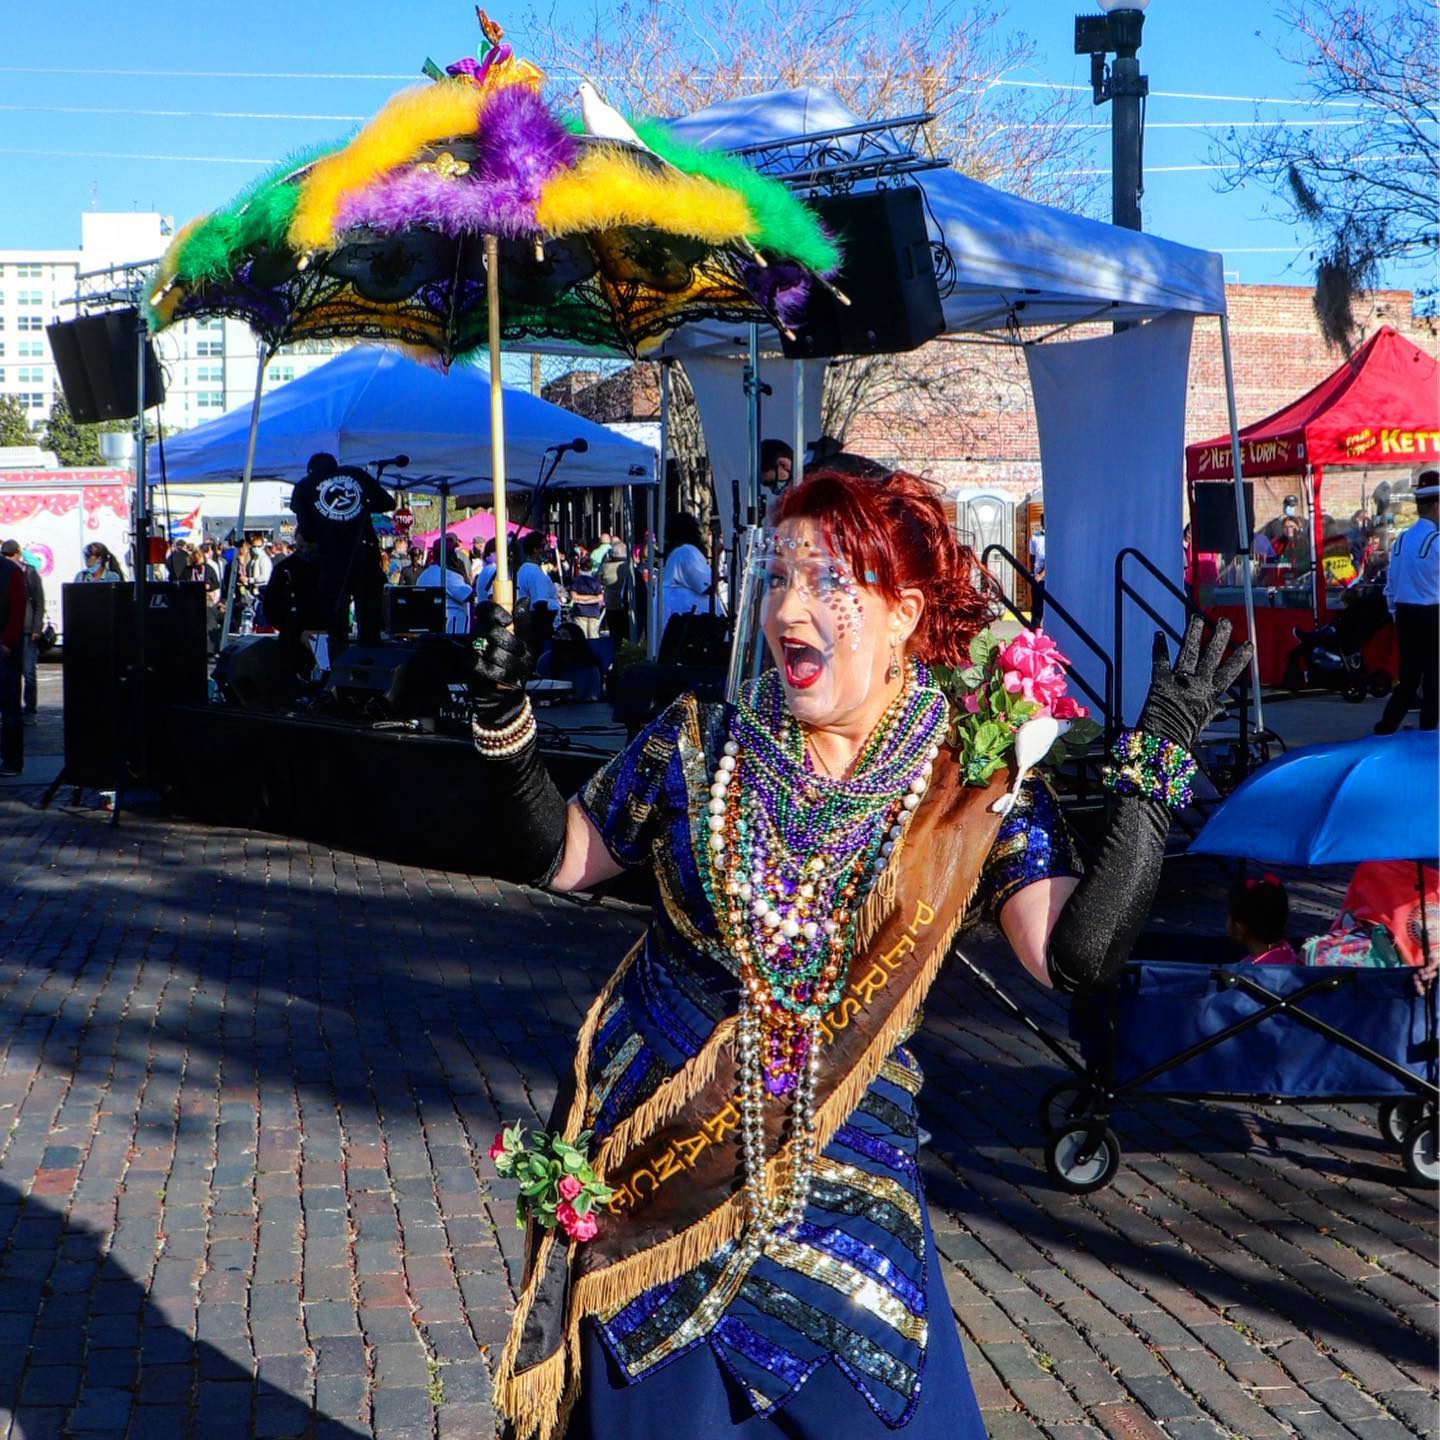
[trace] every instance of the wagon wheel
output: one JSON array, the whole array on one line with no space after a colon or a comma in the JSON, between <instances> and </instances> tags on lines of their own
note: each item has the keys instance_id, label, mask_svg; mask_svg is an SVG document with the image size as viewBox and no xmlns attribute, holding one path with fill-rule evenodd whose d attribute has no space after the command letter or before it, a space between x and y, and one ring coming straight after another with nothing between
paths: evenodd
<instances>
[{"instance_id":1,"label":"wagon wheel","mask_svg":"<svg viewBox=\"0 0 1440 1440\"><path fill-rule=\"evenodd\" d=\"M1108 1125L1095 1126L1092 1122L1078 1120L1054 1131L1048 1137L1045 1149L1046 1170L1060 1186L1073 1194L1088 1194L1109 1183L1119 1166L1120 1152L1118 1141Z\"/></svg>"},{"instance_id":2,"label":"wagon wheel","mask_svg":"<svg viewBox=\"0 0 1440 1440\"><path fill-rule=\"evenodd\" d=\"M1419 1108L1412 1096L1383 1102L1379 1107L1377 1115L1377 1127L1382 1137L1398 1149L1403 1146L1406 1134L1419 1116Z\"/></svg>"},{"instance_id":3,"label":"wagon wheel","mask_svg":"<svg viewBox=\"0 0 1440 1440\"><path fill-rule=\"evenodd\" d=\"M1432 1187L1440 1185L1440 1130L1434 1116L1422 1117L1411 1126L1404 1139L1401 1154L1406 1173L1414 1184Z\"/></svg>"},{"instance_id":4,"label":"wagon wheel","mask_svg":"<svg viewBox=\"0 0 1440 1440\"><path fill-rule=\"evenodd\" d=\"M1037 1108L1041 1129L1048 1135L1088 1111L1091 1097L1088 1090L1075 1081L1066 1079L1052 1084L1042 1095Z\"/></svg>"}]
</instances>

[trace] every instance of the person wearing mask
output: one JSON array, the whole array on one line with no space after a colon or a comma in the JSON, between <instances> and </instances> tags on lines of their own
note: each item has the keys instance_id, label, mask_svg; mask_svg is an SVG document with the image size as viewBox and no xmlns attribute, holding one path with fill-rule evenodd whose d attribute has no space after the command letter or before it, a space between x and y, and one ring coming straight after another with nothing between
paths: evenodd
<instances>
[{"instance_id":1,"label":"person wearing mask","mask_svg":"<svg viewBox=\"0 0 1440 1440\"><path fill-rule=\"evenodd\" d=\"M713 587L710 563L704 552L704 541L698 520L691 514L683 513L668 518L666 525L666 555L662 580L662 601L661 638L672 617L683 614L708 613L711 607Z\"/></svg>"},{"instance_id":2,"label":"person wearing mask","mask_svg":"<svg viewBox=\"0 0 1440 1440\"><path fill-rule=\"evenodd\" d=\"M464 574L463 557L455 543L445 544L445 563L442 569L440 561L440 542L432 548L429 564L420 573L415 582L416 588L443 588L445 592L446 633L463 635L469 632L471 585Z\"/></svg>"},{"instance_id":3,"label":"person wearing mask","mask_svg":"<svg viewBox=\"0 0 1440 1440\"><path fill-rule=\"evenodd\" d=\"M481 557L481 563L476 573L473 590L474 601L477 605L491 598L497 567L495 558L496 550L496 542L493 537L484 544Z\"/></svg>"},{"instance_id":4,"label":"person wearing mask","mask_svg":"<svg viewBox=\"0 0 1440 1440\"><path fill-rule=\"evenodd\" d=\"M20 543L12 538L0 545L0 554L21 568L25 587L26 599L21 642L21 662L23 693L22 706L25 724L36 724L38 709L38 693L37 672L39 645L45 622L45 601L43 583L38 569L25 558Z\"/></svg>"},{"instance_id":5,"label":"person wearing mask","mask_svg":"<svg viewBox=\"0 0 1440 1440\"><path fill-rule=\"evenodd\" d=\"M123 579L118 563L102 542L91 542L83 552L83 569L76 574L74 583L118 583Z\"/></svg>"},{"instance_id":6,"label":"person wearing mask","mask_svg":"<svg viewBox=\"0 0 1440 1440\"><path fill-rule=\"evenodd\" d=\"M591 546L589 556L591 571L598 574L602 566L609 556L612 537L608 532L602 532L598 541Z\"/></svg>"},{"instance_id":7,"label":"person wearing mask","mask_svg":"<svg viewBox=\"0 0 1440 1440\"><path fill-rule=\"evenodd\" d=\"M521 563L516 572L514 583L516 602L516 632L525 642L532 656L538 657L548 645L558 613L558 593L553 581L544 569L545 536L533 530L521 542Z\"/></svg>"},{"instance_id":8,"label":"person wearing mask","mask_svg":"<svg viewBox=\"0 0 1440 1440\"><path fill-rule=\"evenodd\" d=\"M328 628L330 662L343 652L349 641L349 605L353 598L361 643L378 643L382 625L383 578L377 560L379 546L372 515L394 511L397 501L368 471L358 467L341 467L330 453L318 452L309 458L306 476L294 487L289 504L297 517L297 539L315 544L321 575L322 594L330 617Z\"/></svg>"},{"instance_id":9,"label":"person wearing mask","mask_svg":"<svg viewBox=\"0 0 1440 1440\"><path fill-rule=\"evenodd\" d=\"M27 596L24 573L20 565L7 554L0 553L0 777L14 777L22 773L24 744L21 689Z\"/></svg>"},{"instance_id":10,"label":"person wearing mask","mask_svg":"<svg viewBox=\"0 0 1440 1440\"><path fill-rule=\"evenodd\" d=\"M759 476L762 513L768 514L784 490L790 483L793 475L794 453L790 445L780 439L768 438L761 441L759 459L760 471Z\"/></svg>"},{"instance_id":11,"label":"person wearing mask","mask_svg":"<svg viewBox=\"0 0 1440 1440\"><path fill-rule=\"evenodd\" d=\"M1376 734L1390 734L1397 731L1420 690L1420 729L1435 730L1440 719L1440 615L1440 531L1437 527L1437 513L1440 509L1440 466L1429 464L1416 469L1414 494L1418 519L1397 537L1391 549L1385 596L1396 626L1399 663L1397 680L1381 718L1374 728Z\"/></svg>"}]
</instances>

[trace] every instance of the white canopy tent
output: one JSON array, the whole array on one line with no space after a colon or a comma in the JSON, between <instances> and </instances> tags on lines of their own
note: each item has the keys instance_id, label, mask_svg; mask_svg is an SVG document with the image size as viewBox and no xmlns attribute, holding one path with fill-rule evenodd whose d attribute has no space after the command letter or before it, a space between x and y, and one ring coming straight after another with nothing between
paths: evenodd
<instances>
[{"instance_id":1,"label":"white canopy tent","mask_svg":"<svg viewBox=\"0 0 1440 1440\"><path fill-rule=\"evenodd\" d=\"M1030 332L1026 337L1050 511L1047 586L1064 596L1078 623L1108 647L1116 630L1114 566L1126 549L1145 555L1177 586L1183 576L1180 544L1185 376L1193 317L1219 317L1232 435L1237 429L1221 256L1027 201L946 169L921 173L911 179L925 194L947 333ZM849 129L862 122L832 92L810 87L731 99L674 122L676 136L699 147L731 150ZM712 323L684 327L660 352L683 363L687 357L728 360L734 366L734 383L696 387L707 440L744 434L750 402L741 379L745 354L756 342L747 327ZM1089 340L1034 346L1064 326L1121 321L1143 327L1128 344ZM1114 690L1117 711L1129 711L1150 670L1147 646L1131 644ZM1179 618L1164 587L1144 578L1135 585L1168 620ZM843 158L857 146L885 144L872 133L863 141L841 134L824 141L827 157ZM1036 365L1035 356L1086 346L1076 365ZM1245 535L1238 440L1234 446L1238 524ZM1135 368L1163 366L1163 376L1137 391ZM1100 681L1079 644L1071 651L1078 668ZM1163 321L1151 344L1137 343L1151 321ZM814 405L813 389L797 377L795 392ZM1258 670L1252 668L1257 723L1261 723ZM1103 429L1105 448L1097 455L1092 443ZM1110 425L1097 428L1095 413L1110 417ZM1247 582L1247 610L1253 630L1253 605Z\"/></svg>"}]
</instances>

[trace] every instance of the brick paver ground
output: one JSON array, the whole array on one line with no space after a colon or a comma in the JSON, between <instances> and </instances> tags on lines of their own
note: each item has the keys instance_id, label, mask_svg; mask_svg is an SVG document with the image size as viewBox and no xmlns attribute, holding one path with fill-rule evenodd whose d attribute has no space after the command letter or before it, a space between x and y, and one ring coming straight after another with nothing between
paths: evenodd
<instances>
[{"instance_id":1,"label":"brick paver ground","mask_svg":"<svg viewBox=\"0 0 1440 1440\"><path fill-rule=\"evenodd\" d=\"M643 918L629 907L565 900L478 879L398 867L275 837L134 817L113 831L97 811L35 809L35 788L0 793L0 1434L6 1440L154 1440L366 1436L382 1440L490 1436L489 1368L503 1338L519 1250L509 1186L490 1178L484 1151L500 1121L544 1116L585 1003ZM955 967L935 989L918 1049L927 1069L925 1174L949 1291L992 1438L1407 1440L1436 1434L1436 1197L1408 1187L1367 1106L1254 1107L1148 1103L1117 1120L1126 1160L1112 1186L1084 1199L1060 1194L1044 1175L1035 1101L1061 1069ZM966 945L1061 1036L1063 1003L1016 978L992 935ZM1195 868L1175 870L1162 910L1183 919L1205 901ZM1302 888L1298 900L1322 908L1334 895Z\"/></svg>"}]
</instances>

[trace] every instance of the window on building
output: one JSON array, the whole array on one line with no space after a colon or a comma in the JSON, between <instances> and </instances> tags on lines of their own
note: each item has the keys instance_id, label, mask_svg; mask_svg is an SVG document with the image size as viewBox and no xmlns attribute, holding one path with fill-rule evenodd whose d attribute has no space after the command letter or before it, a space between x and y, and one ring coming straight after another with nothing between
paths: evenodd
<instances>
[{"instance_id":1,"label":"window on building","mask_svg":"<svg viewBox=\"0 0 1440 1440\"><path fill-rule=\"evenodd\" d=\"M43 392L33 393L19 394L15 397L26 408L33 410L46 410L46 397Z\"/></svg>"},{"instance_id":2,"label":"window on building","mask_svg":"<svg viewBox=\"0 0 1440 1440\"><path fill-rule=\"evenodd\" d=\"M41 316L35 315L25 315L17 317L17 328L21 331L33 331L37 332L43 330L43 320Z\"/></svg>"},{"instance_id":3,"label":"window on building","mask_svg":"<svg viewBox=\"0 0 1440 1440\"><path fill-rule=\"evenodd\" d=\"M196 385L224 385L224 365L200 365L195 367L193 379Z\"/></svg>"},{"instance_id":4,"label":"window on building","mask_svg":"<svg viewBox=\"0 0 1440 1440\"><path fill-rule=\"evenodd\" d=\"M16 266L16 277L20 279L41 279L43 272L42 266L35 264L21 264Z\"/></svg>"},{"instance_id":5,"label":"window on building","mask_svg":"<svg viewBox=\"0 0 1440 1440\"><path fill-rule=\"evenodd\" d=\"M17 357L22 358L43 358L45 353L44 341L38 340L22 340L17 343Z\"/></svg>"},{"instance_id":6,"label":"window on building","mask_svg":"<svg viewBox=\"0 0 1440 1440\"><path fill-rule=\"evenodd\" d=\"M217 358L222 357L224 353L224 340L202 339L196 342L195 353L198 358L212 357Z\"/></svg>"},{"instance_id":7,"label":"window on building","mask_svg":"<svg viewBox=\"0 0 1440 1440\"><path fill-rule=\"evenodd\" d=\"M19 367L17 374L17 381L22 384L44 384L45 374L42 367Z\"/></svg>"},{"instance_id":8,"label":"window on building","mask_svg":"<svg viewBox=\"0 0 1440 1440\"><path fill-rule=\"evenodd\" d=\"M27 305L42 306L44 302L43 292L39 290L22 290L16 292L16 303L20 305Z\"/></svg>"},{"instance_id":9,"label":"window on building","mask_svg":"<svg viewBox=\"0 0 1440 1440\"><path fill-rule=\"evenodd\" d=\"M195 322L196 331L207 332L216 332L223 333L224 327L224 321L222 317L212 317Z\"/></svg>"},{"instance_id":10,"label":"window on building","mask_svg":"<svg viewBox=\"0 0 1440 1440\"><path fill-rule=\"evenodd\" d=\"M295 379L295 370L293 366L275 366L267 370L266 381L268 386L280 385Z\"/></svg>"},{"instance_id":11,"label":"window on building","mask_svg":"<svg viewBox=\"0 0 1440 1440\"><path fill-rule=\"evenodd\" d=\"M224 396L223 391L201 391L196 394L196 408L206 409L211 408L224 410Z\"/></svg>"}]
</instances>

